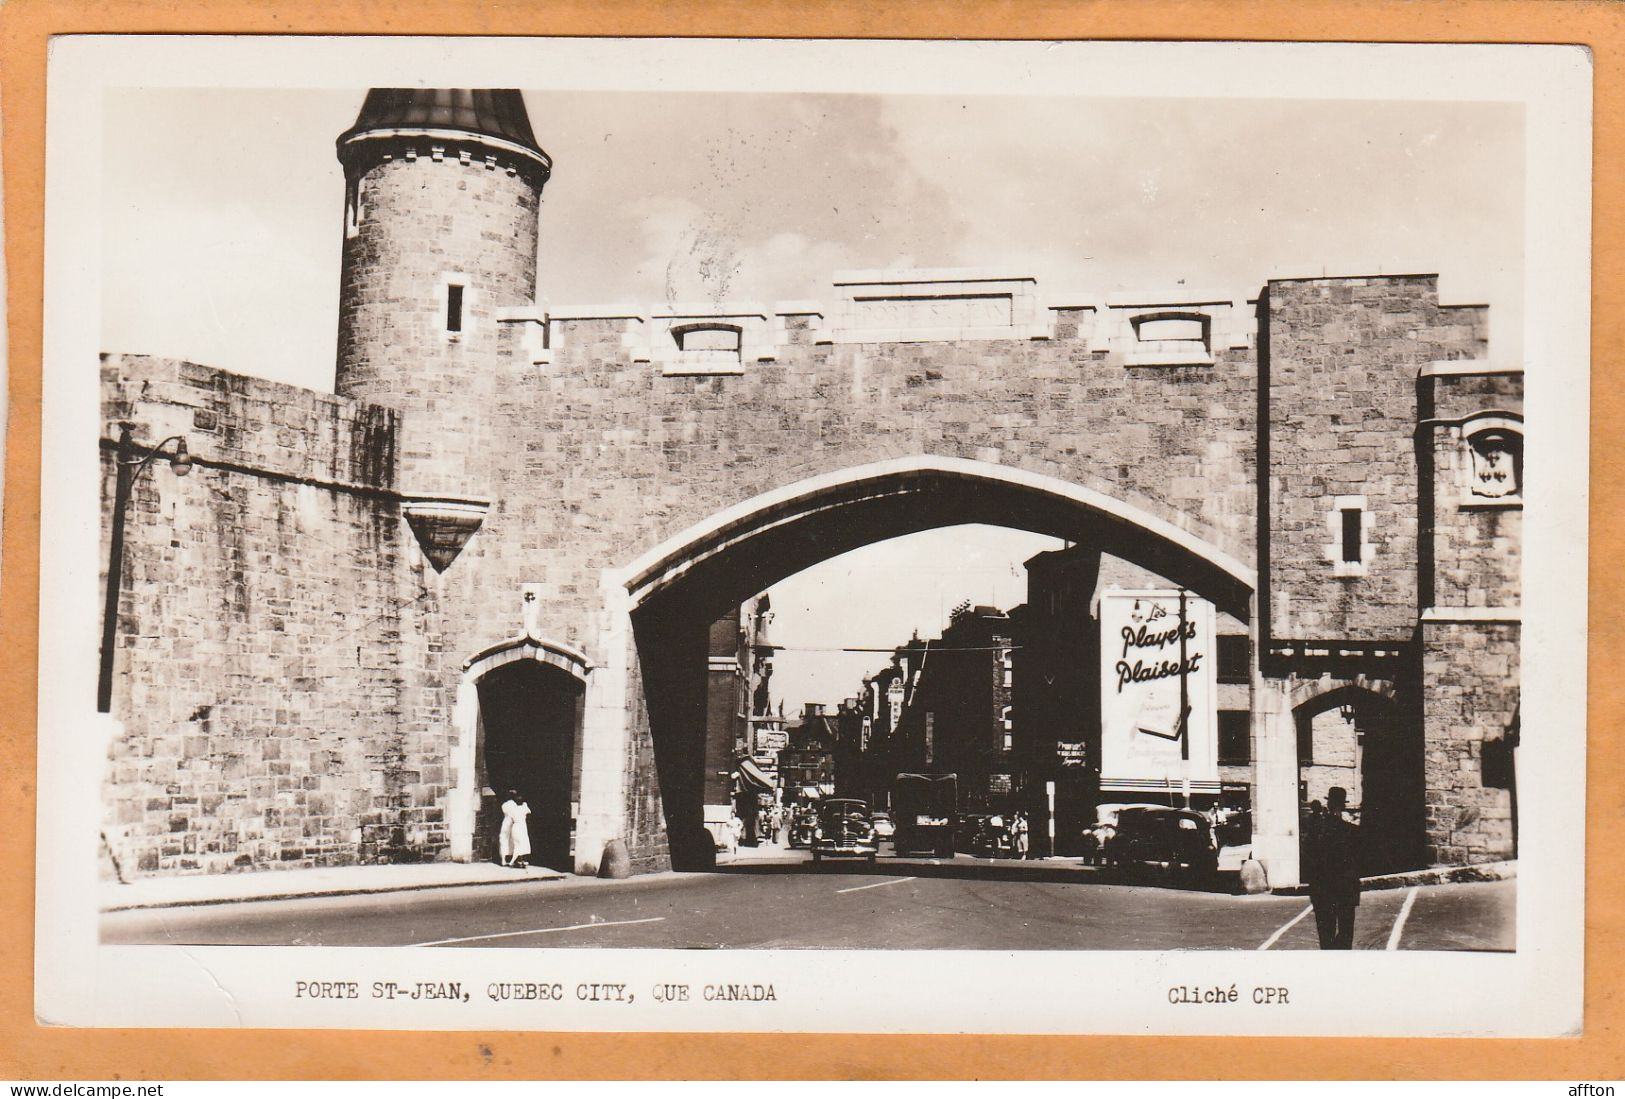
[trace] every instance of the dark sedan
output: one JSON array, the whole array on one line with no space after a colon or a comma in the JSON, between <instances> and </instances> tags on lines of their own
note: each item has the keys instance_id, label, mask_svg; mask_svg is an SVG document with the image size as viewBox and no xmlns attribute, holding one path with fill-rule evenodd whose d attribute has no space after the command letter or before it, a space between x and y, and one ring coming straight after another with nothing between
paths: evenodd
<instances>
[{"instance_id":1,"label":"dark sedan","mask_svg":"<svg viewBox=\"0 0 1625 1099\"><path fill-rule=\"evenodd\" d=\"M1209 821L1203 814L1188 810L1162 807L1132 806L1119 810L1115 831L1105 851L1108 864L1123 867L1153 866L1171 871L1184 870L1200 876L1211 876L1216 872L1218 851Z\"/></svg>"},{"instance_id":2,"label":"dark sedan","mask_svg":"<svg viewBox=\"0 0 1625 1099\"><path fill-rule=\"evenodd\" d=\"M828 799L821 803L818 812L818 824L812 843L812 856L815 863L825 857L860 857L873 864L878 853L878 842L867 802L853 799Z\"/></svg>"}]
</instances>

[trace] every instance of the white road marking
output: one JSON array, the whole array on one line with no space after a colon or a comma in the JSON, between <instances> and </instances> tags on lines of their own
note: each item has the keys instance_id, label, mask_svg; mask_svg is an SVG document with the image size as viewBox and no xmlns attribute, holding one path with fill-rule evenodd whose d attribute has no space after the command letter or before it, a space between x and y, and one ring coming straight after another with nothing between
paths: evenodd
<instances>
[{"instance_id":1,"label":"white road marking","mask_svg":"<svg viewBox=\"0 0 1625 1099\"><path fill-rule=\"evenodd\" d=\"M1267 950L1274 946L1284 934L1294 926L1313 910L1313 905L1306 907L1288 922L1279 928L1261 945L1257 949L1261 951Z\"/></svg>"},{"instance_id":2,"label":"white road marking","mask_svg":"<svg viewBox=\"0 0 1625 1099\"><path fill-rule=\"evenodd\" d=\"M837 890L837 894L842 894L869 889L916 880L914 876L892 880L877 882L849 888Z\"/></svg>"},{"instance_id":3,"label":"white road marking","mask_svg":"<svg viewBox=\"0 0 1625 1099\"><path fill-rule=\"evenodd\" d=\"M664 916L640 919L616 921L597 921L584 924L556 927L446 939L420 943L410 945L421 947L427 947L510 937L629 925L664 921Z\"/></svg>"},{"instance_id":4,"label":"white road marking","mask_svg":"<svg viewBox=\"0 0 1625 1099\"><path fill-rule=\"evenodd\" d=\"M1393 926L1386 944L1386 950L1391 951L1397 950L1400 942L1404 926L1412 909L1419 887L1414 885L1408 892Z\"/></svg>"}]
</instances>

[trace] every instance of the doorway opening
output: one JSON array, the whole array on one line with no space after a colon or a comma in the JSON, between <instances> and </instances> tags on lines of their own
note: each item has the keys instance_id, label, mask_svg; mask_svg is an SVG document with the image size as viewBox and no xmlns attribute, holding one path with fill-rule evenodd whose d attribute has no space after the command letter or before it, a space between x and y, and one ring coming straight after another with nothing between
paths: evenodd
<instances>
[{"instance_id":1,"label":"doorway opening","mask_svg":"<svg viewBox=\"0 0 1625 1099\"><path fill-rule=\"evenodd\" d=\"M1363 875L1383 874L1426 866L1424 774L1420 723L1407 713L1401 701L1365 687L1348 684L1320 695L1296 707L1301 802L1325 804L1331 787L1342 787L1360 828Z\"/></svg>"},{"instance_id":2,"label":"doorway opening","mask_svg":"<svg viewBox=\"0 0 1625 1099\"><path fill-rule=\"evenodd\" d=\"M478 682L480 713L478 786L480 795L473 850L476 859L496 861L503 818L501 806L512 790L524 798L530 808L531 864L571 871L574 818L572 791L579 787L580 755L578 735L585 693L582 681L550 664L533 660L515 660L493 669Z\"/></svg>"}]
</instances>

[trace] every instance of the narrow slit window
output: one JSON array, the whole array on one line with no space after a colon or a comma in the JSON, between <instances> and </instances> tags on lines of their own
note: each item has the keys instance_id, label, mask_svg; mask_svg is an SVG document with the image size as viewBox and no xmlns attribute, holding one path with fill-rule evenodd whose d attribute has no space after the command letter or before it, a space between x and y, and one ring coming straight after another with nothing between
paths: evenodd
<instances>
[{"instance_id":1,"label":"narrow slit window","mask_svg":"<svg viewBox=\"0 0 1625 1099\"><path fill-rule=\"evenodd\" d=\"M464 286L457 284L447 284L446 319L446 331L450 333L459 333L463 331Z\"/></svg>"},{"instance_id":2,"label":"narrow slit window","mask_svg":"<svg viewBox=\"0 0 1625 1099\"><path fill-rule=\"evenodd\" d=\"M1342 561L1350 563L1359 563L1361 559L1362 523L1362 510L1358 508L1342 508L1341 512L1342 524Z\"/></svg>"}]
</instances>

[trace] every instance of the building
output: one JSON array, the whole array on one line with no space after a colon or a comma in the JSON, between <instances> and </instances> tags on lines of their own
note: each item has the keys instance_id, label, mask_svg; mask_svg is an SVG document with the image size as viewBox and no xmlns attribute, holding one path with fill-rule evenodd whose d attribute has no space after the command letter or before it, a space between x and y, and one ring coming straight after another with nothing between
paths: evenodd
<instances>
[{"instance_id":1,"label":"building","mask_svg":"<svg viewBox=\"0 0 1625 1099\"><path fill-rule=\"evenodd\" d=\"M484 857L504 789L528 792L539 862L590 872L617 845L640 871L705 864L722 762L707 750L709 677L739 676L714 625L781 579L842 552L907 531L979 521L1031 530L1091 546L1193 593L1246 629L1253 846L1276 885L1296 881L1300 800L1352 766L1336 720L1357 731L1364 815L1383 820L1388 863L1460 863L1503 858L1515 849L1513 778L1519 729L1522 369L1488 358L1484 307L1440 302L1434 275L1359 274L1273 279L1233 290L1053 295L1019 271L842 272L828 302L538 306L534 295L541 196L553 169L516 90L372 90L336 146L344 172L339 328L333 393L277 385L199 364L109 352L102 358L107 632L102 652L110 744L105 829L111 856L134 875ZM941 741L990 796L1020 768L1000 740L998 690L988 684L974 731ZM937 764L940 704L931 723L889 729L887 753ZM905 646L883 704L901 706L929 659L922 644ZM156 448L157 459L136 475L120 463ZM1304 726L1314 769L1299 766Z\"/></svg>"},{"instance_id":2,"label":"building","mask_svg":"<svg viewBox=\"0 0 1625 1099\"><path fill-rule=\"evenodd\" d=\"M1166 579L1084 544L1036 555L1027 561L1028 599L1020 614L1022 642L1015 652L1015 704L1016 752L1030 784L1029 810L1037 820L1048 814L1048 783L1054 786L1056 852L1076 854L1082 830L1094 822L1096 804L1125 801L1250 808L1251 745L1249 732L1250 668L1246 627L1229 614L1217 613L1213 657L1216 661L1213 721L1218 784L1187 797L1155 779L1102 790L1102 688L1102 648L1112 638L1102 638L1101 594L1114 590L1168 590Z\"/></svg>"},{"instance_id":3,"label":"building","mask_svg":"<svg viewBox=\"0 0 1625 1099\"><path fill-rule=\"evenodd\" d=\"M837 792L836 754L840 731L838 718L826 713L823 704L806 703L801 715L790 721L785 730L788 746L778 755L781 786L789 800L807 800L811 791L816 791L818 796L834 796Z\"/></svg>"},{"instance_id":4,"label":"building","mask_svg":"<svg viewBox=\"0 0 1625 1099\"><path fill-rule=\"evenodd\" d=\"M726 844L726 832L734 815L747 822L747 833L755 815L748 810L759 795L777 796L777 751L783 747L782 720L771 713L772 644L768 632L772 616L770 599L765 594L712 622L708 635L705 719L705 826L719 846Z\"/></svg>"},{"instance_id":5,"label":"building","mask_svg":"<svg viewBox=\"0 0 1625 1099\"><path fill-rule=\"evenodd\" d=\"M940 637L926 642L912 641L897 653L897 666L906 669L900 715L892 740L893 775L907 771L958 774L960 803L977 808L1014 808L1022 796L1023 779L1015 749L1013 707L1014 651L1018 643L1010 616L995 607L963 604L955 609Z\"/></svg>"}]
</instances>

